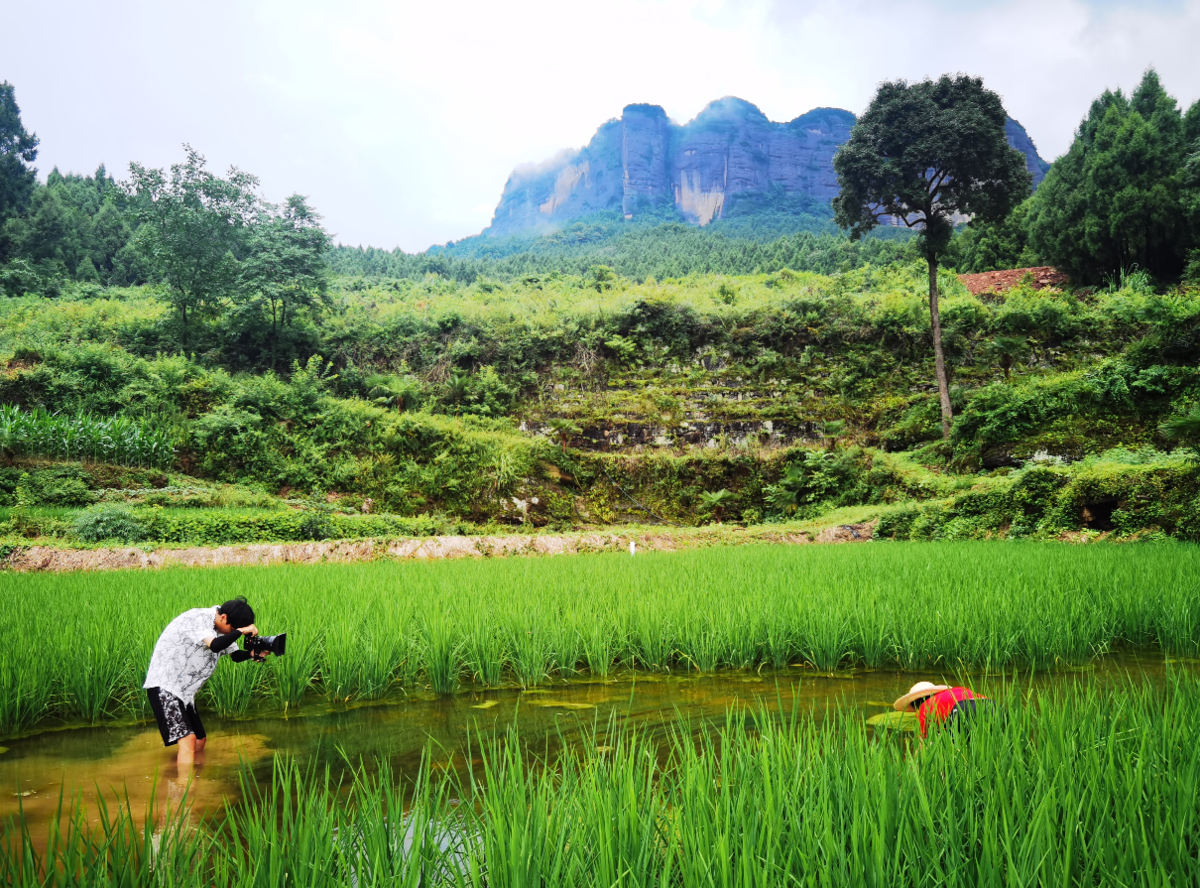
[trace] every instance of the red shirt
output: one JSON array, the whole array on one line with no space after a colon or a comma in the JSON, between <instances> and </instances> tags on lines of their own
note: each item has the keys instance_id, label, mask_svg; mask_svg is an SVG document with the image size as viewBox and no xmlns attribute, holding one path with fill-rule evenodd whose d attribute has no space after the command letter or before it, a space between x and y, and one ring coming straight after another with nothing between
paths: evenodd
<instances>
[{"instance_id":1,"label":"red shirt","mask_svg":"<svg viewBox=\"0 0 1200 888\"><path fill-rule=\"evenodd\" d=\"M918 711L919 724L922 737L927 736L928 720L931 715L935 724L943 724L956 704L962 700L973 699L987 699L966 688L960 687L954 687L936 694L926 699L921 705Z\"/></svg>"}]
</instances>

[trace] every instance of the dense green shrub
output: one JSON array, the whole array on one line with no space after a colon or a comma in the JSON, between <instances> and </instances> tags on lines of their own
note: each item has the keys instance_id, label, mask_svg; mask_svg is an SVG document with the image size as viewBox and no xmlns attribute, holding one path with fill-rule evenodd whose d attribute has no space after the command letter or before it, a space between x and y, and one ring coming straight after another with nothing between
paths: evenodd
<instances>
[{"instance_id":1,"label":"dense green shrub","mask_svg":"<svg viewBox=\"0 0 1200 888\"><path fill-rule=\"evenodd\" d=\"M281 510L195 509L181 510L156 508L137 508L133 513L145 530L146 538L160 542L212 545L270 542L293 542L330 539L349 539L377 537L424 536L446 531L442 522L429 516L405 517L394 515L350 516L311 510Z\"/></svg>"},{"instance_id":2,"label":"dense green shrub","mask_svg":"<svg viewBox=\"0 0 1200 888\"><path fill-rule=\"evenodd\" d=\"M933 501L882 515L875 536L886 539L958 539L995 537L1052 536L1071 531L1091 531L1129 537L1148 530L1185 540L1200 540L1200 520L1196 519L1200 496L1200 469L1181 460L1165 461L1161 456L1151 464L1097 459L1069 469L1035 466L1004 479L943 500Z\"/></svg>"},{"instance_id":3,"label":"dense green shrub","mask_svg":"<svg viewBox=\"0 0 1200 888\"><path fill-rule=\"evenodd\" d=\"M20 466L0 467L0 505L15 505L21 502L27 505L74 507L90 505L97 499L88 475L80 466L57 465L52 467L28 469Z\"/></svg>"},{"instance_id":4,"label":"dense green shrub","mask_svg":"<svg viewBox=\"0 0 1200 888\"><path fill-rule=\"evenodd\" d=\"M136 542L146 539L150 534L146 525L133 510L125 506L114 504L99 504L86 510L78 516L73 527L74 534L80 539L86 542L100 542L114 540L125 542Z\"/></svg>"}]
</instances>

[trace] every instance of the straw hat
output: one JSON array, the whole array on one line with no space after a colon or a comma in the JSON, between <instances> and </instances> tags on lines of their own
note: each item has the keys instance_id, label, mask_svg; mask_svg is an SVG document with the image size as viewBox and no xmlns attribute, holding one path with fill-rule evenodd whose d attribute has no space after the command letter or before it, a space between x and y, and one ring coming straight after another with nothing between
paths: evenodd
<instances>
[{"instance_id":1,"label":"straw hat","mask_svg":"<svg viewBox=\"0 0 1200 888\"><path fill-rule=\"evenodd\" d=\"M913 685L909 692L896 700L893 705L895 711L904 711L912 701L938 693L942 691L949 690L949 686L936 684L926 681L921 681Z\"/></svg>"}]
</instances>

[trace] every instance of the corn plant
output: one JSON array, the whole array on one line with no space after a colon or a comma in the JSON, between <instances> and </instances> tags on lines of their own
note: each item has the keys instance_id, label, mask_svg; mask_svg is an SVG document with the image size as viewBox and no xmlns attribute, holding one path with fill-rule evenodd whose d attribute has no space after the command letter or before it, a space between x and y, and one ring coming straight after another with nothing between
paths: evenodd
<instances>
[{"instance_id":1,"label":"corn plant","mask_svg":"<svg viewBox=\"0 0 1200 888\"><path fill-rule=\"evenodd\" d=\"M11 405L0 405L0 456L36 456L67 460L81 460L131 466L166 469L173 465L175 450L172 434L147 421L118 416L104 418L83 414L68 416L48 412L40 408L28 412Z\"/></svg>"}]
</instances>

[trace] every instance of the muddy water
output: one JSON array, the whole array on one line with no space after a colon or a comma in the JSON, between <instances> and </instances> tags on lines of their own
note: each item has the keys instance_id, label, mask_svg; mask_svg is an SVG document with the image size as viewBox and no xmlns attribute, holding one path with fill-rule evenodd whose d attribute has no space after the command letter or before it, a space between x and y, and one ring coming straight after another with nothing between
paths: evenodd
<instances>
[{"instance_id":1,"label":"muddy water","mask_svg":"<svg viewBox=\"0 0 1200 888\"><path fill-rule=\"evenodd\" d=\"M794 668L787 671L706 675L623 675L552 685L532 690L508 689L466 692L450 696L398 696L368 704L331 706L313 698L298 711L259 710L253 717L231 720L204 715L209 738L203 761L181 773L174 761L174 749L164 750L153 722L51 730L9 742L0 757L0 822L21 811L30 827L44 826L54 818L60 798L81 797L92 811L99 795L110 801L128 794L135 811L144 810L153 796L160 810L179 801L185 790L196 818L239 796L239 766L245 762L256 781L269 781L273 753L281 752L338 772L350 761L387 759L396 773L413 774L427 748L438 765L462 767L469 736L505 730L515 722L534 750L550 751L562 743L594 742L593 729L615 722L636 724L645 731L664 733L678 726L681 713L697 727L706 719L723 720L730 707L793 711L818 719L831 707L852 708L867 717L886 711L889 703L918 679L963 682L963 676L876 671L829 676ZM1161 654L1144 653L1107 656L1082 669L1015 679L1036 693L1063 684L1078 683L1117 690L1131 680L1163 681L1167 662ZM1010 676L974 676L966 680L984 693L1014 679Z\"/></svg>"}]
</instances>

